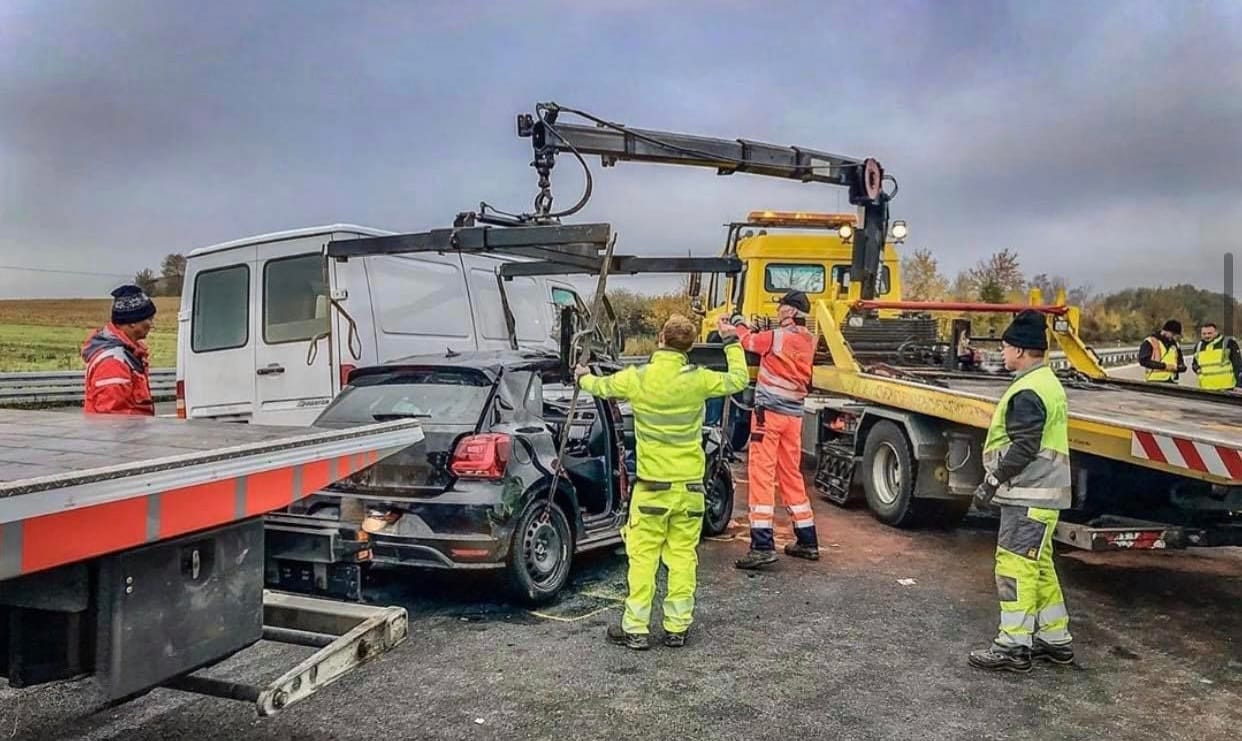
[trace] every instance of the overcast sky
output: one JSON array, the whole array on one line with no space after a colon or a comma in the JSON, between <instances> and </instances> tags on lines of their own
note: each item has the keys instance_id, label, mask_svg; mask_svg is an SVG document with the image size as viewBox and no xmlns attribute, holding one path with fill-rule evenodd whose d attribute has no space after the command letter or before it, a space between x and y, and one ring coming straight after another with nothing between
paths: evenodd
<instances>
[{"instance_id":1,"label":"overcast sky","mask_svg":"<svg viewBox=\"0 0 1242 741\"><path fill-rule=\"evenodd\" d=\"M893 215L910 221L913 246L932 249L949 275L1003 246L1017 250L1028 273L1049 272L1102 289L1188 282L1219 290L1221 255L1242 245L1242 2L796 2L598 2L594 0L504 2L231 2L3 0L0 4L0 297L99 295L163 255L253 234L339 221L407 231L449 225L454 214L484 200L510 210L528 209L536 188L527 141L515 137L513 116L549 99L632 125L781 143L880 159L901 184ZM755 208L836 210L846 204L838 189L698 170L629 164L601 171L595 161L596 195L579 220L610 220L621 234L619 250L634 253L714 253L724 239L721 224ZM553 176L559 205L575 200L582 179L565 157Z\"/></svg>"}]
</instances>

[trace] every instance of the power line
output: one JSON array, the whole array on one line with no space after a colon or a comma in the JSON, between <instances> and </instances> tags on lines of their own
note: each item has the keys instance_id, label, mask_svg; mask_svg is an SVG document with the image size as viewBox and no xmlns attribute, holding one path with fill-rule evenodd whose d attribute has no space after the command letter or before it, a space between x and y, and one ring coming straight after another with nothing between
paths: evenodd
<instances>
[{"instance_id":1,"label":"power line","mask_svg":"<svg viewBox=\"0 0 1242 741\"><path fill-rule=\"evenodd\" d=\"M102 277L119 277L126 278L133 277L129 274L125 274L94 272L32 267L11 265L0 265L0 269L24 271L30 272L91 276Z\"/></svg>"}]
</instances>

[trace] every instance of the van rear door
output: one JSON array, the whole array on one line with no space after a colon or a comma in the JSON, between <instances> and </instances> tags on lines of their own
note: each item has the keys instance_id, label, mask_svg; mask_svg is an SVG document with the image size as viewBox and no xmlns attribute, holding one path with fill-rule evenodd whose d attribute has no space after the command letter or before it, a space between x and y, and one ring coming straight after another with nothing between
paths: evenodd
<instances>
[{"instance_id":1,"label":"van rear door","mask_svg":"<svg viewBox=\"0 0 1242 741\"><path fill-rule=\"evenodd\" d=\"M334 386L331 352L327 336L329 325L329 287L323 250L331 235L317 235L304 238L265 243L258 247L257 289L259 309L256 325L256 358L249 375L254 378L257 406L253 419L256 423L286 425L309 425L332 399Z\"/></svg>"},{"instance_id":2,"label":"van rear door","mask_svg":"<svg viewBox=\"0 0 1242 741\"><path fill-rule=\"evenodd\" d=\"M184 386L187 418L206 417L248 419L254 412L255 374L255 345L256 247L241 246L190 258L188 263L180 331L189 338L179 338L179 374Z\"/></svg>"}]
</instances>

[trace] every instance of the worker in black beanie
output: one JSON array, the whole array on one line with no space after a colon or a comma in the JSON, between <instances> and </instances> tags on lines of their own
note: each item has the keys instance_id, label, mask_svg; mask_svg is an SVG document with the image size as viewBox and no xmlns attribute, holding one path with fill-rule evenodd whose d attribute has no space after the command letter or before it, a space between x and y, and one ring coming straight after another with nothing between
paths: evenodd
<instances>
[{"instance_id":1,"label":"worker in black beanie","mask_svg":"<svg viewBox=\"0 0 1242 741\"><path fill-rule=\"evenodd\" d=\"M154 407L149 384L148 350L145 340L153 328L156 306L141 288L135 285L124 285L112 291L111 322L88 337L81 354L86 367L84 411L89 414L110 414L154 416Z\"/></svg>"},{"instance_id":2,"label":"worker in black beanie","mask_svg":"<svg viewBox=\"0 0 1242 741\"><path fill-rule=\"evenodd\" d=\"M990 647L970 653L969 664L981 669L1029 672L1034 658L1069 665L1074 659L1069 630L1069 617L1052 558L1052 538L1061 510L1072 506L1068 429L1068 405L1065 391L1052 369L1045 362L1048 341L1045 317L1034 309L1020 312L1002 335L1002 353L1006 368L1017 375L998 402L987 433L983 453L985 477L974 494L977 505L999 504L1001 513L995 564L995 577L1000 605L1000 627Z\"/></svg>"}]
</instances>

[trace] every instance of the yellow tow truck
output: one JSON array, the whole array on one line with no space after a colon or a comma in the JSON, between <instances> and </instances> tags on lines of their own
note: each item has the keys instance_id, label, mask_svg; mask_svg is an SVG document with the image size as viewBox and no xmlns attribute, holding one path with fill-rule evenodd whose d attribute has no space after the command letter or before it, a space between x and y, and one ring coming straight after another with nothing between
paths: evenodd
<instances>
[{"instance_id":1,"label":"yellow tow truck","mask_svg":"<svg viewBox=\"0 0 1242 741\"><path fill-rule=\"evenodd\" d=\"M857 226L857 216L852 213L824 213L768 210L750 212L745 221L730 223L722 257L737 257L742 261L743 272L738 276L709 275L706 290L706 305L702 307L701 339L705 342L716 341L715 327L719 317L740 314L750 322L762 326L775 320L779 298L788 290L802 290L811 301L848 297L853 256L853 239ZM901 300L900 260L896 247L909 235L905 221L895 221L890 228L889 239L883 248L875 294L887 300ZM692 285L691 295L698 296L701 291ZM692 283L703 279L692 277Z\"/></svg>"}]
</instances>

